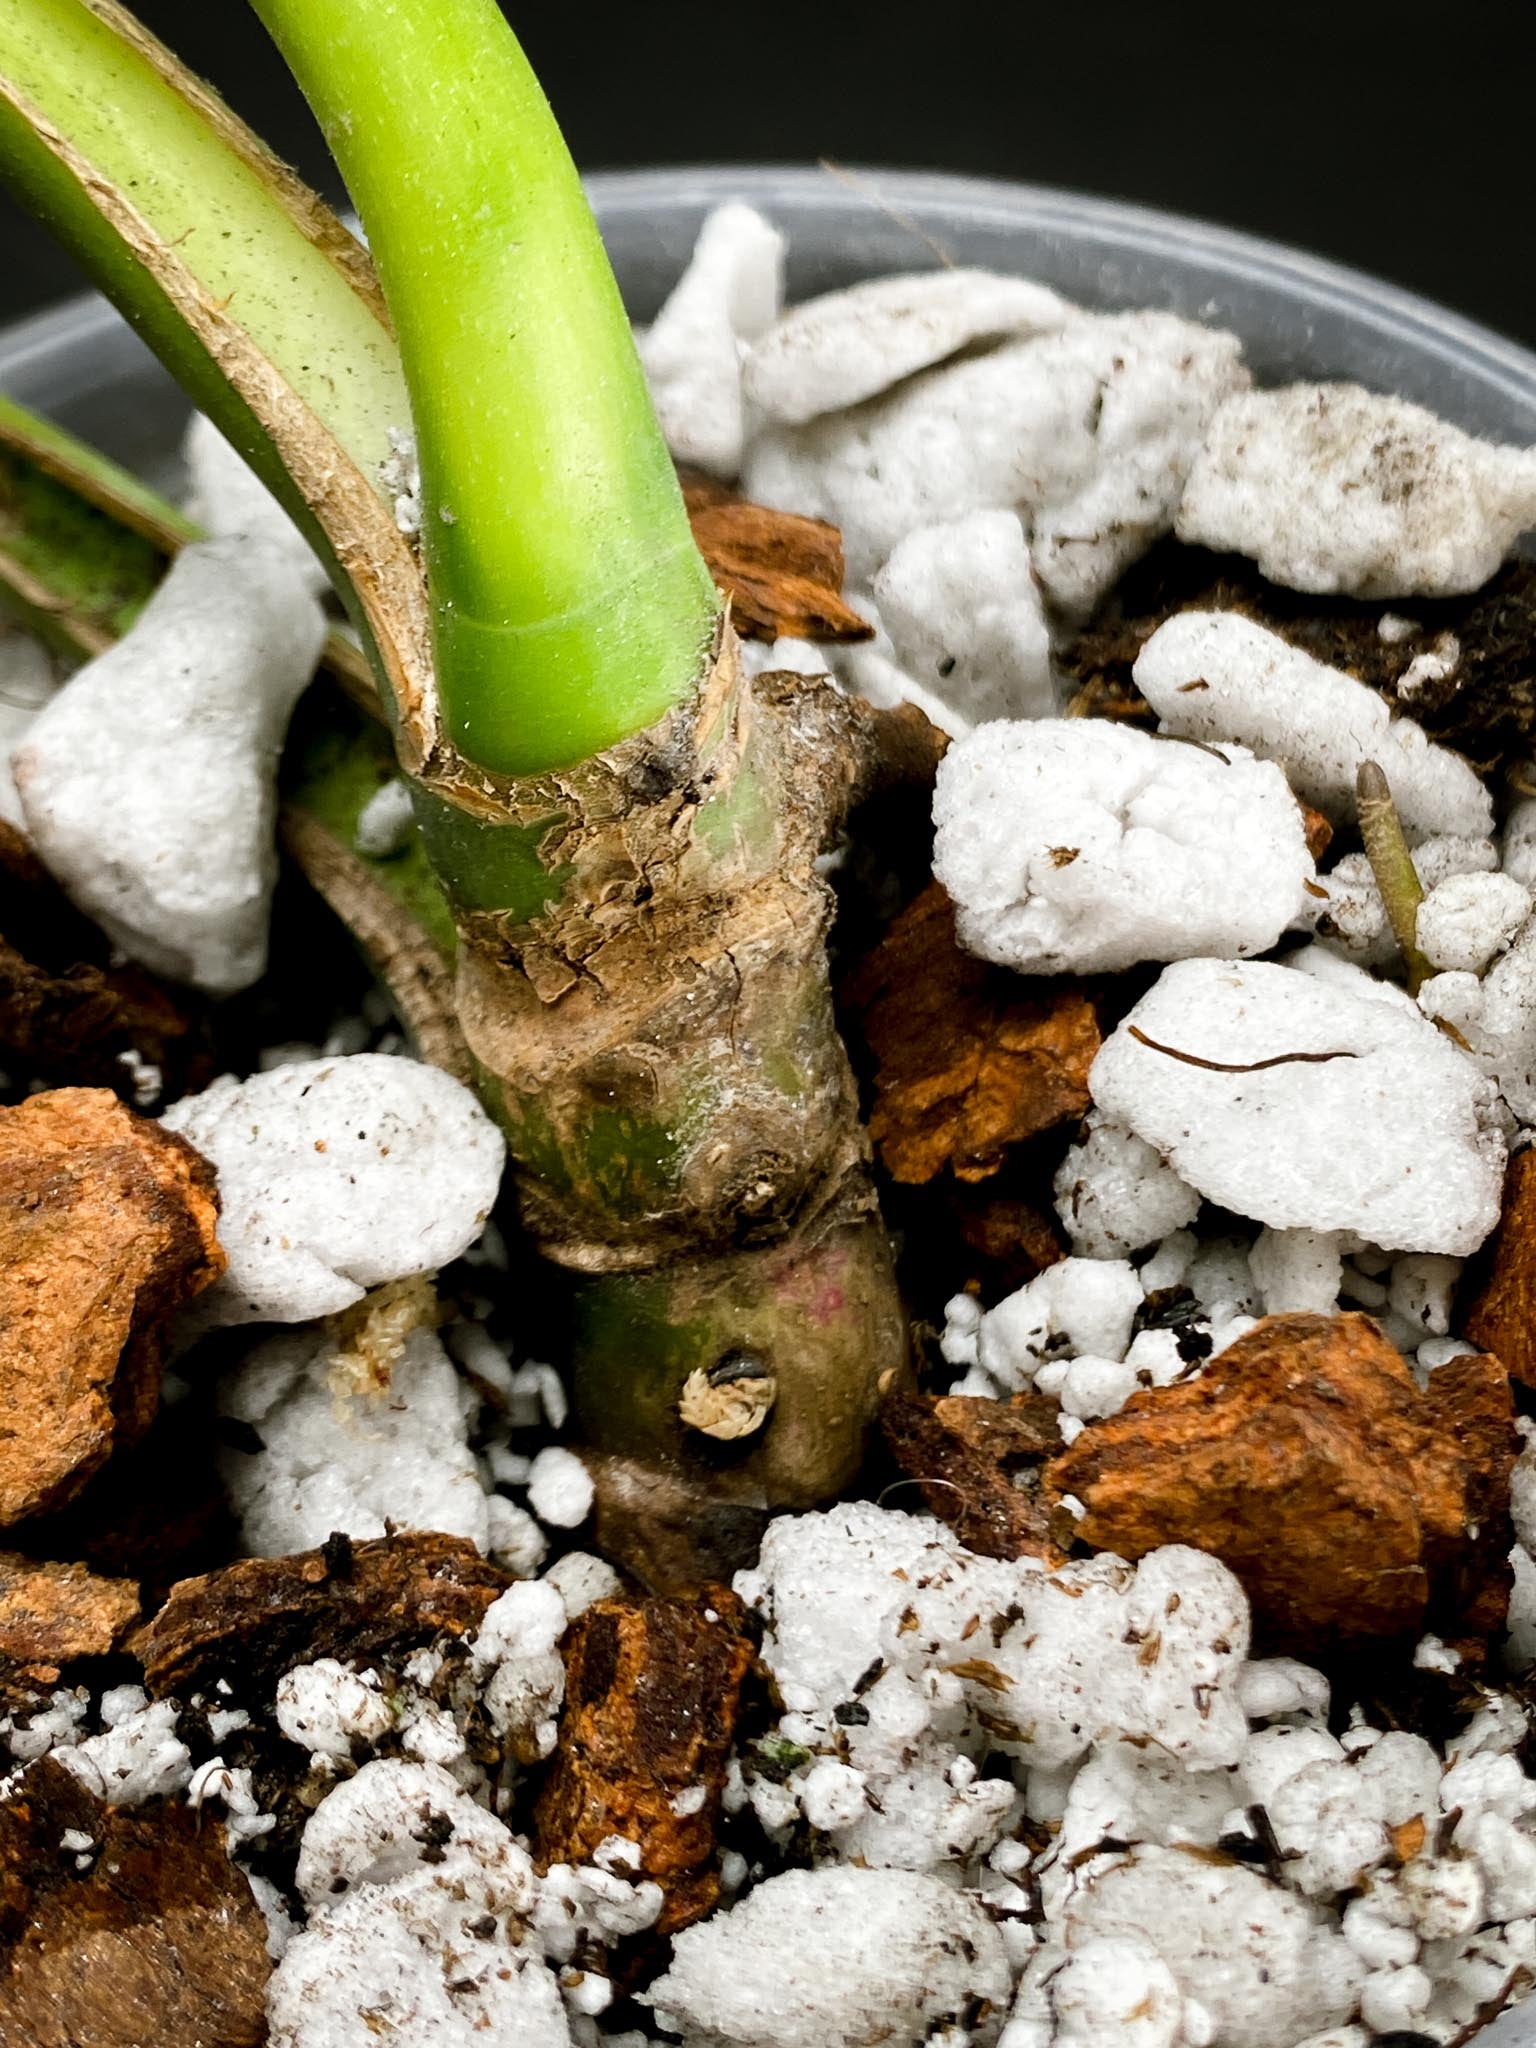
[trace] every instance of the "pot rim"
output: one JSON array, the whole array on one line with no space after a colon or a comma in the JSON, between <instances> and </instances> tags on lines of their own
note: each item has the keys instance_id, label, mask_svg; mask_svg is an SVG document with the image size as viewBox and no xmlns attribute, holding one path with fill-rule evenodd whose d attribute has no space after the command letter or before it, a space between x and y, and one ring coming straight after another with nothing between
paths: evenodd
<instances>
[{"instance_id":1,"label":"pot rim","mask_svg":"<svg viewBox=\"0 0 1536 2048\"><path fill-rule=\"evenodd\" d=\"M737 165L705 163L592 173L585 181L593 206L605 223L645 223L661 206L706 209L733 196L765 207L789 204L801 218L818 212L846 215L851 202L863 198L873 211L911 215L914 249L934 248L917 229L930 214L941 245L944 216L963 211L978 225L1064 237L1201 267L1238 285L1265 284L1405 341L1502 390L1516 407L1536 401L1536 353L1477 321L1369 273L1273 240L1175 212L1028 182L871 166L829 168L768 162ZM114 309L96 292L83 292L1 328L7 384L26 386L40 370L123 323Z\"/></svg>"}]
</instances>

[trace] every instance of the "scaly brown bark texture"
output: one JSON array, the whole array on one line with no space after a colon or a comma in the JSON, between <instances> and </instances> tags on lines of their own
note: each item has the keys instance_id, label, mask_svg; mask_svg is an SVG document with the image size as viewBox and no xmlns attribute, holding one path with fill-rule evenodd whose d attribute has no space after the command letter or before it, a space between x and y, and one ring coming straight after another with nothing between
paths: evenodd
<instances>
[{"instance_id":1,"label":"scaly brown bark texture","mask_svg":"<svg viewBox=\"0 0 1536 2048\"><path fill-rule=\"evenodd\" d=\"M139 1589L132 1581L95 1576L84 1564L34 1560L9 1551L0 1552L0 1708L12 1693L18 1700L57 1684L62 1669L78 1659L108 1656L140 1615Z\"/></svg>"},{"instance_id":2,"label":"scaly brown bark texture","mask_svg":"<svg viewBox=\"0 0 1536 2048\"><path fill-rule=\"evenodd\" d=\"M1081 982L1061 977L1024 978L992 966L963 951L956 938L953 905L937 881L907 905L848 981L844 993L877 1066L869 1132L887 1170L897 1182L925 1184L948 1168L962 1181L980 1181L997 1174L1011 1148L1084 1114L1091 1103L1086 1077L1103 1038L1090 992Z\"/></svg>"},{"instance_id":3,"label":"scaly brown bark texture","mask_svg":"<svg viewBox=\"0 0 1536 2048\"><path fill-rule=\"evenodd\" d=\"M212 1691L220 1678L231 1680L243 1698L270 1698L281 1675L295 1664L335 1655L365 1665L444 1638L470 1637L511 1578L461 1538L430 1532L408 1532L362 1542L335 1536L323 1549L275 1559L249 1558L181 1584L128 1646L144 1665L146 1685L154 1698Z\"/></svg>"},{"instance_id":4,"label":"scaly brown bark texture","mask_svg":"<svg viewBox=\"0 0 1536 2048\"><path fill-rule=\"evenodd\" d=\"M1501 1220L1493 1242L1478 1261L1483 1270L1462 1319L1468 1340L1495 1354L1516 1382L1536 1388L1536 1151L1526 1149L1510 1159L1504 1186Z\"/></svg>"},{"instance_id":5,"label":"scaly brown bark texture","mask_svg":"<svg viewBox=\"0 0 1536 2048\"><path fill-rule=\"evenodd\" d=\"M500 795L537 857L539 908L457 906L462 941L457 1010L472 1052L489 1077L514 1143L524 1214L547 1256L582 1271L650 1267L669 1253L729 1249L760 1228L778 1236L866 1165L850 1074L833 1022L824 951L831 897L814 867L847 803L858 772L858 717L829 684L770 677L756 690L744 683L730 639L698 700L649 732L570 770L517 782Z\"/></svg>"},{"instance_id":6,"label":"scaly brown bark texture","mask_svg":"<svg viewBox=\"0 0 1536 2048\"><path fill-rule=\"evenodd\" d=\"M0 2041L10 2048L142 2048L150 2041L174 2048L257 2048L266 2039L265 1992L271 1972L265 1922L243 1870L229 1859L222 1822L181 1802L160 1801L139 1809L109 1806L49 1757L30 1768L23 1786L0 1810ZM69 1830L91 1841L94 1851L78 1860L59 1845Z\"/></svg>"},{"instance_id":7,"label":"scaly brown bark texture","mask_svg":"<svg viewBox=\"0 0 1536 2048\"><path fill-rule=\"evenodd\" d=\"M694 1600L617 1598L599 1601L579 1615L565 1643L566 1698L558 1747L534 1813L534 1840L539 1864L589 1861L605 1839L617 1835L638 1845L640 1875L659 1883L665 1896L656 1932L668 1935L707 1915L721 1895L715 1838L742 1687L754 1659L741 1601L718 1585Z\"/></svg>"},{"instance_id":8,"label":"scaly brown bark texture","mask_svg":"<svg viewBox=\"0 0 1536 2048\"><path fill-rule=\"evenodd\" d=\"M701 692L658 726L573 769L478 791L506 818L483 870L506 878L454 906L461 939L456 1010L488 1100L508 1133L523 1220L546 1256L577 1274L576 1406L587 1443L641 1463L712 1502L803 1505L833 1494L855 1470L882 1391L903 1369L906 1335L848 1062L835 1024L825 949L832 899L816 865L872 771L871 713L823 681L784 675L745 680L729 626ZM677 1414L685 1381L746 1349L777 1388L762 1428L724 1458Z\"/></svg>"}]
</instances>

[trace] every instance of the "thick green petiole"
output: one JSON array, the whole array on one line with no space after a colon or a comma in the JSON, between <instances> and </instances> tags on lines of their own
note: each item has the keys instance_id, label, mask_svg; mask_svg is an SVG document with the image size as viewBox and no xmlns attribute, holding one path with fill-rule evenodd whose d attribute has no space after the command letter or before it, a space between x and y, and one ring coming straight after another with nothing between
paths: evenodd
<instances>
[{"instance_id":1,"label":"thick green petiole","mask_svg":"<svg viewBox=\"0 0 1536 2048\"><path fill-rule=\"evenodd\" d=\"M43 474L63 484L134 534L141 536L165 554L200 536L197 524L133 474L59 426L0 393L0 446Z\"/></svg>"},{"instance_id":2,"label":"thick green petiole","mask_svg":"<svg viewBox=\"0 0 1536 2048\"><path fill-rule=\"evenodd\" d=\"M185 544L203 537L199 525L140 479L62 427L0 394L0 598L33 630L69 654L90 657L124 632L157 584L166 559ZM323 664L359 708L378 718L381 706L365 654L341 629L333 629L327 638Z\"/></svg>"},{"instance_id":3,"label":"thick green petiole","mask_svg":"<svg viewBox=\"0 0 1536 2048\"><path fill-rule=\"evenodd\" d=\"M622 304L576 172L543 93L494 0L252 0L313 105L364 223L395 324L421 451L424 552L432 601L438 689L448 740L467 760L500 774L527 776L580 761L657 721L701 679L718 601L690 533L675 476L654 417Z\"/></svg>"},{"instance_id":4,"label":"thick green petiole","mask_svg":"<svg viewBox=\"0 0 1536 2048\"><path fill-rule=\"evenodd\" d=\"M0 178L55 232L285 504L329 561L410 736L420 702L430 691L424 594L418 566L397 526L380 470L391 454L390 431L409 424L409 400L387 313L365 252L341 223L115 0L5 0L0 9Z\"/></svg>"}]
</instances>

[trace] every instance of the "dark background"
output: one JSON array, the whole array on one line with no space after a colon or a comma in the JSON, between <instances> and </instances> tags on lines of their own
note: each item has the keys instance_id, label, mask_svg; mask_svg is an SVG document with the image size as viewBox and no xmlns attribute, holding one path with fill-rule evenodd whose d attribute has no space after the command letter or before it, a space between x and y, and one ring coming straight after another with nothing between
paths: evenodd
<instances>
[{"instance_id":1,"label":"dark background","mask_svg":"<svg viewBox=\"0 0 1536 2048\"><path fill-rule=\"evenodd\" d=\"M652 5L593 0L505 0L583 168L756 159L924 166L1027 179L1176 208L1327 253L1408 285L1536 346L1536 7L1531 0L1444 0L1420 18L1410 0L1316 0L1174 4L1150 0L929 0L920 8L855 0L678 0ZM244 0L141 0L137 11L305 173L336 193L316 131ZM69 266L26 221L0 212L0 311L6 318L76 287Z\"/></svg>"}]
</instances>

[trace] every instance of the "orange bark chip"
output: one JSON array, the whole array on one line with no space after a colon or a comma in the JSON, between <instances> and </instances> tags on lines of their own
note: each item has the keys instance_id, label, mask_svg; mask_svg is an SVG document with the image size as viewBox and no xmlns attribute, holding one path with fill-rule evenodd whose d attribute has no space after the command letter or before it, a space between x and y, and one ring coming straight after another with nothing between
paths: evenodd
<instances>
[{"instance_id":1,"label":"orange bark chip","mask_svg":"<svg viewBox=\"0 0 1536 2048\"><path fill-rule=\"evenodd\" d=\"M155 1414L169 1317L222 1273L226 1261L215 1236L218 1206L213 1169L186 1141L128 1110L107 1090L67 1089L45 1092L0 1113L0 1446L0 1527L63 1504L105 1463L111 1451L143 1436Z\"/></svg>"},{"instance_id":2,"label":"orange bark chip","mask_svg":"<svg viewBox=\"0 0 1536 2048\"><path fill-rule=\"evenodd\" d=\"M1517 1153L1509 1162L1504 1186L1501 1220L1490 1249L1484 1280L1464 1313L1463 1324L1468 1340L1498 1357L1513 1379L1528 1387L1536 1387L1536 1148Z\"/></svg>"},{"instance_id":3,"label":"orange bark chip","mask_svg":"<svg viewBox=\"0 0 1536 2048\"><path fill-rule=\"evenodd\" d=\"M877 1065L869 1132L889 1173L899 1182L926 1183L949 1166L963 1180L982 1180L999 1170L1010 1147L1082 1115L1089 1106L1088 1073L1102 1040L1096 1010L1083 984L1066 978L1028 979L991 966L963 951L955 937L953 907L941 886L934 882L903 911L851 976L843 993Z\"/></svg>"},{"instance_id":4,"label":"orange bark chip","mask_svg":"<svg viewBox=\"0 0 1536 2048\"><path fill-rule=\"evenodd\" d=\"M733 623L743 636L771 641L782 636L834 643L871 639L874 628L842 598L845 566L839 530L823 521L754 504L709 479L688 475L683 478L685 500L695 541L718 586L731 601Z\"/></svg>"},{"instance_id":5,"label":"orange bark chip","mask_svg":"<svg viewBox=\"0 0 1536 2048\"><path fill-rule=\"evenodd\" d=\"M716 1835L742 1685L753 1660L741 1601L721 1587L710 1587L694 1598L613 1598L594 1603L577 1618L565 1641L566 1697L558 1744L534 1814L535 1851L541 1866L589 1861L605 1838L617 1834L639 1846L639 1874L660 1884L665 1898L656 1931L670 1934L708 1914L720 1896Z\"/></svg>"},{"instance_id":6,"label":"orange bark chip","mask_svg":"<svg viewBox=\"0 0 1536 2048\"><path fill-rule=\"evenodd\" d=\"M1328 1643L1409 1635L1431 1626L1471 1657L1502 1631L1508 1598L1509 1477L1519 1447L1506 1373L1493 1357L1465 1355L1436 1370L1425 1393L1375 1323L1361 1314L1269 1316L1220 1355L1194 1380L1134 1395L1118 1414L1088 1425L1046 1471L1047 1494L1081 1504L1075 1534L1094 1548L1136 1559L1165 1543L1189 1544L1221 1558L1245 1585L1259 1633L1269 1645L1315 1656Z\"/></svg>"}]
</instances>

